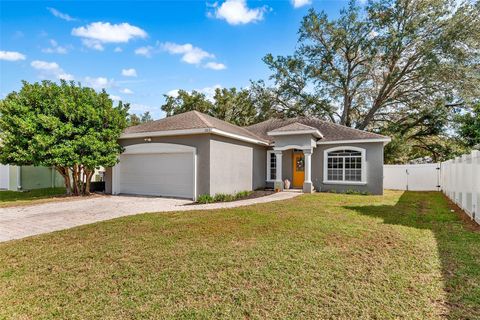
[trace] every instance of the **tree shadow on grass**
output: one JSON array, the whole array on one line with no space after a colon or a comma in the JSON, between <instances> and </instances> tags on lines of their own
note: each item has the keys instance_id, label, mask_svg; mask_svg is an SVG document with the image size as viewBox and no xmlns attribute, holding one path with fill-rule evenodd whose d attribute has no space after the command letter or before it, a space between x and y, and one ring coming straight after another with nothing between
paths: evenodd
<instances>
[{"instance_id":1,"label":"tree shadow on grass","mask_svg":"<svg viewBox=\"0 0 480 320\"><path fill-rule=\"evenodd\" d=\"M418 229L426 229L432 231L436 239L438 252L440 257L448 310L447 319L480 319L480 228L472 222L467 221L460 210L454 205L440 192L414 192L408 191L403 193L395 205L345 206L346 209L353 210L363 215L379 218L386 224L405 226Z\"/></svg>"}]
</instances>

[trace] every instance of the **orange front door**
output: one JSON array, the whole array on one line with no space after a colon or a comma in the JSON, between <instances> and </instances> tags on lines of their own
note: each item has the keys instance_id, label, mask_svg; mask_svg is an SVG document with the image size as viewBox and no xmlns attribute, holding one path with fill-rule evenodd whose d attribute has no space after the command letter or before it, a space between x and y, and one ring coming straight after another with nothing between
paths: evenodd
<instances>
[{"instance_id":1,"label":"orange front door","mask_svg":"<svg viewBox=\"0 0 480 320\"><path fill-rule=\"evenodd\" d=\"M295 188L302 188L303 186L304 181L305 177L305 173L304 171L305 167L304 154L302 153L295 153L294 151L293 156L293 177L292 186Z\"/></svg>"}]
</instances>

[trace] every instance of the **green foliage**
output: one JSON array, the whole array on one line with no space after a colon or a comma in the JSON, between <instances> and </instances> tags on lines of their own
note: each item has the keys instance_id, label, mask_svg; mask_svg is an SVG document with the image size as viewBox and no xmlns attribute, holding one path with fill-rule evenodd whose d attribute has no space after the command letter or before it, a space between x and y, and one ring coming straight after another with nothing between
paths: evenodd
<instances>
[{"instance_id":1,"label":"green foliage","mask_svg":"<svg viewBox=\"0 0 480 320\"><path fill-rule=\"evenodd\" d=\"M205 194L198 196L197 201L197 202L201 204L205 204L214 202L213 197L211 195L207 194Z\"/></svg>"},{"instance_id":2,"label":"green foliage","mask_svg":"<svg viewBox=\"0 0 480 320\"><path fill-rule=\"evenodd\" d=\"M214 199L213 197L214 202L226 202L233 201L236 199L235 195L229 194L217 193L216 195L215 193Z\"/></svg>"},{"instance_id":3,"label":"green foliage","mask_svg":"<svg viewBox=\"0 0 480 320\"><path fill-rule=\"evenodd\" d=\"M343 193L351 195L369 195L371 194L367 191L361 191L354 189L348 189Z\"/></svg>"},{"instance_id":4,"label":"green foliage","mask_svg":"<svg viewBox=\"0 0 480 320\"><path fill-rule=\"evenodd\" d=\"M475 146L480 144L480 102L474 105L471 110L469 110L465 113L457 116L456 119L458 126L458 133L459 137L466 147L471 148Z\"/></svg>"},{"instance_id":5,"label":"green foliage","mask_svg":"<svg viewBox=\"0 0 480 320\"><path fill-rule=\"evenodd\" d=\"M151 116L149 111L144 112L141 116L139 116L135 114L129 114L127 120L127 126L135 126L144 123L148 122L153 121L153 118Z\"/></svg>"},{"instance_id":6,"label":"green foliage","mask_svg":"<svg viewBox=\"0 0 480 320\"><path fill-rule=\"evenodd\" d=\"M329 19L325 12L318 12L313 9L303 19L299 32L299 42L293 55L274 57L269 53L263 60L271 70L272 87L267 87L262 81L251 87L271 102L264 102L285 116L313 115L348 126L375 131L405 133L399 138L415 146L416 152L421 149L437 158L448 156L451 148L436 144L432 151L425 147L425 143L432 138L449 135L451 119L457 108L471 105L480 95L480 80L478 76L480 40L480 22L479 5L468 1L454 3L448 0L381 0L369 2L363 10L352 0L336 19Z\"/></svg>"},{"instance_id":7,"label":"green foliage","mask_svg":"<svg viewBox=\"0 0 480 320\"><path fill-rule=\"evenodd\" d=\"M197 202L203 204L217 202L228 202L242 199L248 197L251 193L252 195L253 191L241 191L234 194L230 194L218 193L213 196L212 196L208 194L201 195L197 198Z\"/></svg>"},{"instance_id":8,"label":"green foliage","mask_svg":"<svg viewBox=\"0 0 480 320\"><path fill-rule=\"evenodd\" d=\"M238 90L235 88L216 88L212 101L208 100L205 94L196 91L188 92L184 90L179 90L178 95L174 96L165 95L166 100L165 104L160 108L169 116L195 110L237 125L242 126L253 124L259 121L263 120L262 113L258 111L255 104L257 100L252 95L250 91L245 89Z\"/></svg>"},{"instance_id":9,"label":"green foliage","mask_svg":"<svg viewBox=\"0 0 480 320\"><path fill-rule=\"evenodd\" d=\"M101 166L110 167L117 163L117 156L122 150L117 140L126 126L126 119L128 106L120 103L115 108L109 96L105 91L98 93L93 89L62 81L58 84L50 81L44 81L31 84L24 81L22 89L18 92L13 92L0 102L0 138L2 142L0 149L0 162L4 164L20 165L53 166L64 176L68 193L73 186L73 194L88 193L88 185L95 169ZM83 177L88 184L81 183Z\"/></svg>"}]
</instances>

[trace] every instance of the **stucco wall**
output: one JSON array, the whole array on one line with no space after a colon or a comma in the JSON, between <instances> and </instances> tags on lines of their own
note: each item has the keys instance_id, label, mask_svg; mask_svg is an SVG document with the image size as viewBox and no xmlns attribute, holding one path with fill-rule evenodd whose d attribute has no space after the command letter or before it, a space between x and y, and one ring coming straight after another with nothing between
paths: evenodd
<instances>
[{"instance_id":1,"label":"stucco wall","mask_svg":"<svg viewBox=\"0 0 480 320\"><path fill-rule=\"evenodd\" d=\"M190 146L197 148L197 194L199 195L209 193L210 189L209 177L210 173L210 134L204 134L200 135L190 135L166 137L151 137L151 143L169 143ZM106 168L105 177L105 188L107 193L112 193L112 172L111 168ZM120 141L121 146L126 146L145 143L144 138L136 138L134 139L124 139Z\"/></svg>"},{"instance_id":2,"label":"stucco wall","mask_svg":"<svg viewBox=\"0 0 480 320\"><path fill-rule=\"evenodd\" d=\"M231 194L239 191L252 190L265 187L266 173L266 147L218 136L212 134L210 144L210 194L223 193Z\"/></svg>"},{"instance_id":3,"label":"stucco wall","mask_svg":"<svg viewBox=\"0 0 480 320\"><path fill-rule=\"evenodd\" d=\"M319 191L329 191L344 192L348 190L366 191L372 194L383 194L383 143L379 142L380 143L361 143L339 144L318 145L314 150L312 157L312 181L316 190ZM323 184L323 158L324 150L338 146L353 146L366 149L366 173L367 177L366 181L366 185L330 184Z\"/></svg>"},{"instance_id":4,"label":"stucco wall","mask_svg":"<svg viewBox=\"0 0 480 320\"><path fill-rule=\"evenodd\" d=\"M383 143L351 143L349 144L337 144L319 145L313 149L312 160L312 180L315 190L320 191L329 191L344 192L348 190L365 191L374 194L383 194ZM366 167L367 181L366 185L332 184L323 184L323 164L324 150L338 146L354 146L366 149ZM292 182L293 166L293 149L282 151L282 180L288 179ZM273 183L266 183L269 188L273 187Z\"/></svg>"}]
</instances>

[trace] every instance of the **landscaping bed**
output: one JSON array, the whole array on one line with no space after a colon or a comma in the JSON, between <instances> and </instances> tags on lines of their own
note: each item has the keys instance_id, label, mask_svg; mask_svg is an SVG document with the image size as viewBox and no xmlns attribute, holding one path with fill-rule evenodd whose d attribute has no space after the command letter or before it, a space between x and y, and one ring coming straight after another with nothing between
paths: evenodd
<instances>
[{"instance_id":1,"label":"landscaping bed","mask_svg":"<svg viewBox=\"0 0 480 320\"><path fill-rule=\"evenodd\" d=\"M257 190L253 191L242 191L235 194L215 194L214 196L206 195L200 195L197 200L194 204L202 204L222 202L228 202L241 200L257 198L270 195L274 193L274 191L266 190Z\"/></svg>"}]
</instances>

